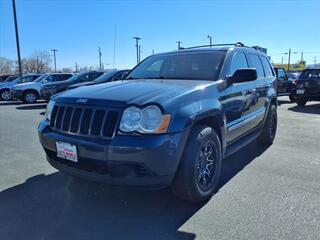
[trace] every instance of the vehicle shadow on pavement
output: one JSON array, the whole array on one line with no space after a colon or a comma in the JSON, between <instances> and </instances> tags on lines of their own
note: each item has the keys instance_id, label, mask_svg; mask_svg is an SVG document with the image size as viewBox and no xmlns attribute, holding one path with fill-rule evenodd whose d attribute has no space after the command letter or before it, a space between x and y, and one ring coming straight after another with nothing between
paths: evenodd
<instances>
[{"instance_id":1,"label":"vehicle shadow on pavement","mask_svg":"<svg viewBox=\"0 0 320 240\"><path fill-rule=\"evenodd\" d=\"M19 106L15 108L18 110L32 110L41 109L45 109L47 104L45 103L46 104L41 103L43 104L37 104L29 105Z\"/></svg>"},{"instance_id":2,"label":"vehicle shadow on pavement","mask_svg":"<svg viewBox=\"0 0 320 240\"><path fill-rule=\"evenodd\" d=\"M288 100L278 100L278 105L280 106L284 104L291 104L294 103Z\"/></svg>"},{"instance_id":3,"label":"vehicle shadow on pavement","mask_svg":"<svg viewBox=\"0 0 320 240\"><path fill-rule=\"evenodd\" d=\"M296 106L298 105L288 108L288 110L301 113L314 114L320 114L320 104L309 104L311 105L306 104L308 105L301 107L303 106Z\"/></svg>"},{"instance_id":4,"label":"vehicle shadow on pavement","mask_svg":"<svg viewBox=\"0 0 320 240\"><path fill-rule=\"evenodd\" d=\"M23 104L23 102L17 101L0 101L0 106L4 106L15 105L19 105Z\"/></svg>"},{"instance_id":5,"label":"vehicle shadow on pavement","mask_svg":"<svg viewBox=\"0 0 320 240\"><path fill-rule=\"evenodd\" d=\"M0 239L44 239L48 240L65 239L92 239L96 240L105 239L196 239L196 234L180 231L180 227L198 211L206 203L198 204L192 204L181 201L172 195L169 189L164 189L155 191L130 188L112 187L69 177L59 172L47 175L39 175L29 178L26 182L0 192ZM254 142L242 151L226 159L223 169L223 175L221 183L221 187L225 184L267 148L258 148Z\"/></svg>"}]
</instances>

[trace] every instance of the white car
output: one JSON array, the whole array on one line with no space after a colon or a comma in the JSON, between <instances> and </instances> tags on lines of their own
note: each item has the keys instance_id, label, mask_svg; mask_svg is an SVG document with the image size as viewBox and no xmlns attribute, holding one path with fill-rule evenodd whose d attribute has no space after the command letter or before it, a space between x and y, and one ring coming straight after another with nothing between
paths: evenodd
<instances>
[{"instance_id":1,"label":"white car","mask_svg":"<svg viewBox=\"0 0 320 240\"><path fill-rule=\"evenodd\" d=\"M33 103L37 101L37 100L41 98L41 89L47 84L45 83L49 83L67 80L69 78L73 76L73 74L69 73L54 73L52 74L45 74L40 77L34 81L32 82L24 83L15 85L12 89L11 93L13 98L15 98L21 100L26 103Z\"/></svg>"}]
</instances>

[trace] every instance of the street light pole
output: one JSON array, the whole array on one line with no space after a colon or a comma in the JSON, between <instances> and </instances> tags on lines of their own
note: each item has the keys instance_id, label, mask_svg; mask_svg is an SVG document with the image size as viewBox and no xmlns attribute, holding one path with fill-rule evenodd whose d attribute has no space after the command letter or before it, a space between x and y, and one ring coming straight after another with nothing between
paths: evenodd
<instances>
[{"instance_id":1,"label":"street light pole","mask_svg":"<svg viewBox=\"0 0 320 240\"><path fill-rule=\"evenodd\" d=\"M101 60L102 52L101 54L101 49L99 46L98 50L99 58L99 69L102 70L102 64Z\"/></svg>"},{"instance_id":2,"label":"street light pole","mask_svg":"<svg viewBox=\"0 0 320 240\"><path fill-rule=\"evenodd\" d=\"M212 46L212 36L208 35L207 34L207 38L209 38L209 43L211 49Z\"/></svg>"},{"instance_id":3,"label":"street light pole","mask_svg":"<svg viewBox=\"0 0 320 240\"><path fill-rule=\"evenodd\" d=\"M50 50L53 51L54 57L54 68L55 70L54 71L56 72L56 52L59 50L53 49Z\"/></svg>"},{"instance_id":4,"label":"street light pole","mask_svg":"<svg viewBox=\"0 0 320 240\"><path fill-rule=\"evenodd\" d=\"M175 42L178 44L178 50L182 49L181 48L181 43L183 42L180 41Z\"/></svg>"},{"instance_id":5,"label":"street light pole","mask_svg":"<svg viewBox=\"0 0 320 240\"><path fill-rule=\"evenodd\" d=\"M13 11L14 19L15 30L16 38L16 45L18 58L19 72L19 77L22 78L22 67L21 62L20 49L19 40L18 27L17 20L16 9L15 0L12 0Z\"/></svg>"},{"instance_id":6,"label":"street light pole","mask_svg":"<svg viewBox=\"0 0 320 240\"><path fill-rule=\"evenodd\" d=\"M288 73L290 69L290 63L291 53L291 49L290 47L288 54L288 71L287 69Z\"/></svg>"},{"instance_id":7,"label":"street light pole","mask_svg":"<svg viewBox=\"0 0 320 240\"><path fill-rule=\"evenodd\" d=\"M139 55L140 50L139 52L140 48L139 41L140 40L142 39L139 37L134 37L132 38L136 40L136 46L135 44L136 48L136 52L137 64L139 63L139 57L140 53Z\"/></svg>"}]
</instances>

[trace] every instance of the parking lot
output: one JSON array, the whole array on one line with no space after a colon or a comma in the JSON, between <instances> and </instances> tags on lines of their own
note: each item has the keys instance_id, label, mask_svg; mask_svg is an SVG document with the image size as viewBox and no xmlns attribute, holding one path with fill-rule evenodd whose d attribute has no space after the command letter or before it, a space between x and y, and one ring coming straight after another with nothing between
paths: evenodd
<instances>
[{"instance_id":1,"label":"parking lot","mask_svg":"<svg viewBox=\"0 0 320 240\"><path fill-rule=\"evenodd\" d=\"M279 101L278 116L278 130L275 143L268 148L260 148L254 142L243 150L226 159L223 166L223 175L220 189L210 201L204 204L192 205L176 199L169 190L151 191L111 187L72 178L58 172L46 162L44 153L38 141L37 126L44 114L46 102L29 105L12 102L0 102L0 239L245 239L319 239L320 233L320 103L308 103L306 107L299 107L287 101L288 97L281 97Z\"/></svg>"}]
</instances>

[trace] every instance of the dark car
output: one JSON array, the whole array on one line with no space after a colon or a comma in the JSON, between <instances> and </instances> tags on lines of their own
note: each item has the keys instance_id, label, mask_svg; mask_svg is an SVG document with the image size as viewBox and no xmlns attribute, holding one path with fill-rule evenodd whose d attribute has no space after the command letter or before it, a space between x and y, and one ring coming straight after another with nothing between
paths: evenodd
<instances>
[{"instance_id":1,"label":"dark car","mask_svg":"<svg viewBox=\"0 0 320 240\"><path fill-rule=\"evenodd\" d=\"M16 78L20 77L18 75L8 74L3 74L5 75L1 75L0 78L0 83L3 82L9 77L15 76Z\"/></svg>"},{"instance_id":2,"label":"dark car","mask_svg":"<svg viewBox=\"0 0 320 240\"><path fill-rule=\"evenodd\" d=\"M116 70L114 71L110 71L102 75L96 79L92 81L88 82L84 82L71 85L68 88L68 90L78 88L76 87L84 86L88 86L102 83L114 81L120 80L126 77L130 70Z\"/></svg>"},{"instance_id":3,"label":"dark car","mask_svg":"<svg viewBox=\"0 0 320 240\"><path fill-rule=\"evenodd\" d=\"M79 88L54 96L48 104L45 117L38 126L39 138L50 164L61 171L74 176L112 184L151 187L161 187L170 186L176 195L186 200L195 202L209 199L218 187L223 159L237 151L256 139L262 144L272 144L275 137L277 125L277 105L276 76L266 54L239 43L222 47L182 49L178 51L153 55L145 59L131 71L125 80Z\"/></svg>"},{"instance_id":4,"label":"dark car","mask_svg":"<svg viewBox=\"0 0 320 240\"><path fill-rule=\"evenodd\" d=\"M51 96L60 92L67 90L68 87L74 84L80 83L93 81L94 80L101 76L101 75L105 73L101 71L92 71L88 72L80 73L68 79L68 80L55 83L51 83L45 84L41 92L42 99L49 100Z\"/></svg>"},{"instance_id":5,"label":"dark car","mask_svg":"<svg viewBox=\"0 0 320 240\"><path fill-rule=\"evenodd\" d=\"M296 91L294 92L295 102L300 106L304 106L309 101L320 101L320 68L311 68L303 70L298 79L298 80L295 81L296 85Z\"/></svg>"},{"instance_id":6,"label":"dark car","mask_svg":"<svg viewBox=\"0 0 320 240\"><path fill-rule=\"evenodd\" d=\"M6 79L5 82L0 83L0 100L5 100L7 101L12 99L12 88L17 85L20 84L27 83L31 82L35 80L41 76L41 74L29 74L27 75L26 75L21 78L18 77L16 78L12 76Z\"/></svg>"},{"instance_id":7,"label":"dark car","mask_svg":"<svg viewBox=\"0 0 320 240\"><path fill-rule=\"evenodd\" d=\"M279 68L275 67L274 69L277 77L278 84L277 93L278 91L278 96L286 96L288 95L290 100L293 101L294 101L294 92L296 88L295 82L293 79L289 78L288 77L284 68Z\"/></svg>"}]
</instances>

